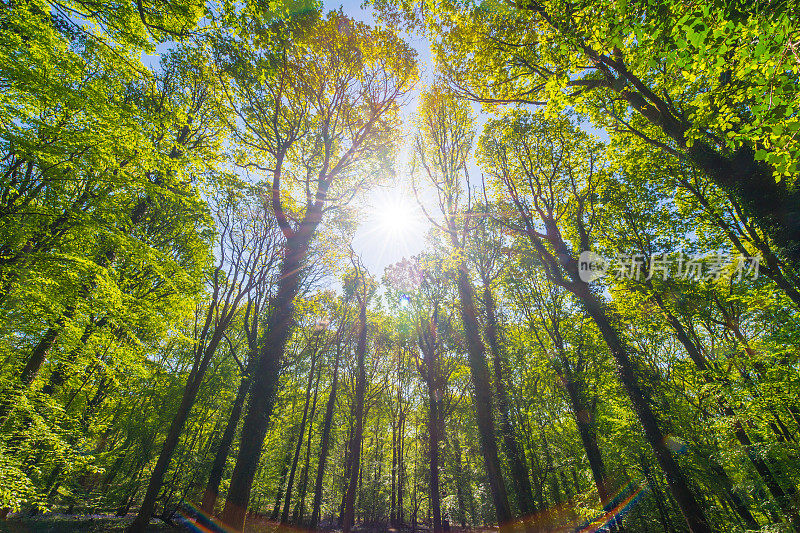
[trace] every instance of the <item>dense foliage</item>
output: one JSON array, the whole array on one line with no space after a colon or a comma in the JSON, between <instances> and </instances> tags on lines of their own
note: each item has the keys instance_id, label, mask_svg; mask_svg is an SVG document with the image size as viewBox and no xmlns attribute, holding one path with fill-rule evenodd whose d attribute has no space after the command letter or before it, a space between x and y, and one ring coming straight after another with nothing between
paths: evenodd
<instances>
[{"instance_id":1,"label":"dense foliage","mask_svg":"<svg viewBox=\"0 0 800 533\"><path fill-rule=\"evenodd\" d=\"M0 510L4 520L33 520L41 513L118 515L129 532L145 531L152 519L234 530L267 521L312 529L490 527L530 531L800 531L800 153L795 144L800 125L800 11L789 2L379 0L370 8L385 27L375 27L311 1L0 0ZM398 182L420 206L406 214L427 223L424 249L376 273L354 241L371 193ZM419 57L398 27L430 39L434 65L431 86L419 85ZM393 230L378 237L386 248L407 228L392 220ZM403 107L414 101L411 135L403 136Z\"/></svg>"}]
</instances>

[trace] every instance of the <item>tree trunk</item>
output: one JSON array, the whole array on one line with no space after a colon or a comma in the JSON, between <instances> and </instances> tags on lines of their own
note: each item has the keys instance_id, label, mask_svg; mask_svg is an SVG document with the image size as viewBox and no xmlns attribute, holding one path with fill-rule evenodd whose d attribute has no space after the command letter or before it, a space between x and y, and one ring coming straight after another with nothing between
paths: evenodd
<instances>
[{"instance_id":1,"label":"tree trunk","mask_svg":"<svg viewBox=\"0 0 800 533\"><path fill-rule=\"evenodd\" d=\"M716 475L722 484L725 491L726 496L737 514L741 519L747 530L759 530L760 527L746 505L736 493L733 489L733 485L729 477L720 464L715 461L711 460L710 465L711 469Z\"/></svg>"},{"instance_id":2,"label":"tree trunk","mask_svg":"<svg viewBox=\"0 0 800 533\"><path fill-rule=\"evenodd\" d=\"M459 513L459 519L462 529L466 528L466 511L464 493L463 487L464 483L464 477L462 465L462 452L460 442L458 438L454 436L453 439L453 450L455 461L455 477L456 491Z\"/></svg>"},{"instance_id":3,"label":"tree trunk","mask_svg":"<svg viewBox=\"0 0 800 533\"><path fill-rule=\"evenodd\" d=\"M281 524L287 524L289 520L289 512L294 481L305 434L305 428L308 417L311 395L311 391L314 380L317 357L317 350L315 346L312 356L305 396L304 410L298 434L298 438L294 454L284 499L283 511L281 515Z\"/></svg>"},{"instance_id":4,"label":"tree trunk","mask_svg":"<svg viewBox=\"0 0 800 533\"><path fill-rule=\"evenodd\" d=\"M249 375L245 375L240 382L227 424L217 448L210 473L209 478L202 500L201 509L208 515L213 514L229 451L235 437L237 428L242 412L249 387L250 381Z\"/></svg>"},{"instance_id":5,"label":"tree trunk","mask_svg":"<svg viewBox=\"0 0 800 533\"><path fill-rule=\"evenodd\" d=\"M641 93L627 89L624 83L616 90L623 99L644 118L660 129L683 149L691 162L722 190L739 206L746 217L756 222L761 230L771 239L795 272L800 266L800 191L787 185L787 180L780 180L768 163L756 160L754 148L745 144L728 154L724 154L705 141L699 140L687 147L686 133L690 126L675 117L663 100L658 99L654 106L649 101L653 95L649 95L647 99ZM634 78L626 68L618 72L629 80ZM596 51L589 55L597 59Z\"/></svg>"},{"instance_id":6,"label":"tree trunk","mask_svg":"<svg viewBox=\"0 0 800 533\"><path fill-rule=\"evenodd\" d=\"M403 498L404 494L405 476L405 464L404 460L405 442L405 425L406 417L405 413L401 410L399 431L398 470L397 509L397 518L398 524L402 526L404 519L404 502Z\"/></svg>"},{"instance_id":7,"label":"tree trunk","mask_svg":"<svg viewBox=\"0 0 800 533\"><path fill-rule=\"evenodd\" d=\"M22 385L26 387L31 383L38 373L48 353L54 344L57 337L61 329L59 326L53 326L48 329L44 335L36 345L32 351L25 366L22 371L20 378Z\"/></svg>"},{"instance_id":8,"label":"tree trunk","mask_svg":"<svg viewBox=\"0 0 800 533\"><path fill-rule=\"evenodd\" d=\"M351 417L345 441L346 443L343 450L343 458L344 470L342 478L344 483L343 484L337 522L338 526L341 527L343 522L345 504L347 496L347 488L350 480L351 462L351 451L353 447L351 441L354 425Z\"/></svg>"},{"instance_id":9,"label":"tree trunk","mask_svg":"<svg viewBox=\"0 0 800 533\"><path fill-rule=\"evenodd\" d=\"M57 320L55 324L48 329L32 351L20 376L20 381L23 387L27 388L36 377L49 352L53 346L59 334L67 322L74 316L75 306L68 306Z\"/></svg>"},{"instance_id":10,"label":"tree trunk","mask_svg":"<svg viewBox=\"0 0 800 533\"><path fill-rule=\"evenodd\" d=\"M277 293L270 307L272 311L268 319L259 359L253 378L247 412L243 423L240 449L221 518L222 522L235 531L243 530L252 484L259 462L264 440L271 415L284 351L293 328L294 300L299 290L301 272L315 226L286 240Z\"/></svg>"},{"instance_id":11,"label":"tree trunk","mask_svg":"<svg viewBox=\"0 0 800 533\"><path fill-rule=\"evenodd\" d=\"M360 470L360 459L363 434L364 402L365 398L366 379L365 360L367 335L366 294L360 302L360 327L356 353L358 368L356 387L354 417L355 417L353 434L351 440L351 468L349 481L346 492L343 516L343 533L351 533L354 521L354 506Z\"/></svg>"},{"instance_id":12,"label":"tree trunk","mask_svg":"<svg viewBox=\"0 0 800 533\"><path fill-rule=\"evenodd\" d=\"M725 414L733 419L734 432L737 439L743 447L748 457L765 484L778 505L783 515L789 520L792 525L793 529L797 530L800 525L800 517L789 495L785 492L761 455L753 449L753 445L743 426L733 412L731 408L727 406L722 406L725 410Z\"/></svg>"},{"instance_id":13,"label":"tree trunk","mask_svg":"<svg viewBox=\"0 0 800 533\"><path fill-rule=\"evenodd\" d=\"M534 515L536 508L533 498L529 474L522 451L516 439L509 409L508 393L506 389L502 364L503 357L499 336L499 326L497 318L494 298L490 287L486 283L483 290L483 296L487 316L486 337L493 356L493 366L500 424L500 429L506 454L511 470L511 476L518 499L522 517L529 517Z\"/></svg>"},{"instance_id":14,"label":"tree trunk","mask_svg":"<svg viewBox=\"0 0 800 533\"><path fill-rule=\"evenodd\" d=\"M289 462L291 458L291 448L288 448L285 459L282 464L275 501L272 512L270 516L270 520L277 520L280 514L281 504L283 497L283 487L287 477L289 468Z\"/></svg>"},{"instance_id":15,"label":"tree trunk","mask_svg":"<svg viewBox=\"0 0 800 533\"><path fill-rule=\"evenodd\" d=\"M498 524L503 528L512 518L499 462L494 421L492 393L487 363L485 357L485 347L481 338L475 305L474 289L470 281L466 267L462 265L459 269L457 281L462 319L467 343L469 363L474 392L474 403L480 443Z\"/></svg>"},{"instance_id":16,"label":"tree trunk","mask_svg":"<svg viewBox=\"0 0 800 533\"><path fill-rule=\"evenodd\" d=\"M664 531L667 532L673 532L674 530L664 507L663 497L659 488L659 486L653 475L648 462L643 456L640 456L639 461L646 480L653 494L653 498L656 505L661 523Z\"/></svg>"},{"instance_id":17,"label":"tree trunk","mask_svg":"<svg viewBox=\"0 0 800 533\"><path fill-rule=\"evenodd\" d=\"M92 318L87 323L81 336L77 344L70 352L67 357L67 360L74 361L79 357L92 334L96 329L102 327L106 321L106 317L95 323ZM47 382L42 389L42 394L52 396L55 392L56 388L61 387L68 377L66 373L65 363L60 362L56 368L51 374Z\"/></svg>"},{"instance_id":18,"label":"tree trunk","mask_svg":"<svg viewBox=\"0 0 800 533\"><path fill-rule=\"evenodd\" d=\"M434 380L434 376L430 376L428 381L429 405L428 427L429 431L429 471L430 505L433 517L433 533L440 533L442 530L440 493L439 488L439 461L440 423L439 402L437 399L437 395L442 393L437 388ZM435 374L429 367L428 372Z\"/></svg>"},{"instance_id":19,"label":"tree trunk","mask_svg":"<svg viewBox=\"0 0 800 533\"><path fill-rule=\"evenodd\" d=\"M167 471L173 454L179 441L182 430L189 416L190 411L195 401L209 363L224 333L225 325L219 324L214 332L208 345L202 355L202 359L197 367L193 368L188 379L180 404L171 424L160 454L151 476L145 496L137 516L127 529L127 533L143 533L149 524L163 482L163 478ZM209 313L213 312L213 306Z\"/></svg>"},{"instance_id":20,"label":"tree trunk","mask_svg":"<svg viewBox=\"0 0 800 533\"><path fill-rule=\"evenodd\" d=\"M392 458L391 491L390 525L397 527L400 523L400 514L398 511L398 490L400 483L399 471L400 463L400 456L402 448L401 435L401 427L404 417L401 374L402 366L402 347L398 347L397 376L397 418L393 419L392 432Z\"/></svg>"},{"instance_id":21,"label":"tree trunk","mask_svg":"<svg viewBox=\"0 0 800 533\"><path fill-rule=\"evenodd\" d=\"M696 142L687 152L694 163L717 185L739 204L747 217L756 221L762 231L767 234L779 249L781 255L786 258L795 271L800 265L800 191L787 189L786 180L778 182L772 168L764 161L756 161L753 149L748 146L742 146L729 157L724 157L704 142Z\"/></svg>"},{"instance_id":22,"label":"tree trunk","mask_svg":"<svg viewBox=\"0 0 800 533\"><path fill-rule=\"evenodd\" d=\"M606 470L598 444L593 422L594 413L584 404L579 386L570 376L564 376L564 383L567 390L576 423L598 492L601 502L604 506L608 504L610 494L607 482Z\"/></svg>"},{"instance_id":23,"label":"tree trunk","mask_svg":"<svg viewBox=\"0 0 800 533\"><path fill-rule=\"evenodd\" d=\"M777 257L767 241L749 228L747 221L742 221L752 242L761 254L765 265L760 267L760 271L775 282L795 304L800 309L800 294L797 276L785 272L788 267ZM685 179L678 178L679 183L691 192L711 217L713 222L720 227L737 250L743 255L748 255L748 251L730 224L719 215L712 206L710 201L701 190Z\"/></svg>"},{"instance_id":24,"label":"tree trunk","mask_svg":"<svg viewBox=\"0 0 800 533\"><path fill-rule=\"evenodd\" d=\"M315 380L314 391L311 410L308 423L308 434L306 442L306 453L305 462L301 477L301 482L299 488L299 508L294 517L295 524L302 524L304 513L305 498L307 493L308 481L310 466L311 446L313 434L313 426L315 418L319 388L319 383L321 376L321 363L317 370L317 375Z\"/></svg>"},{"instance_id":25,"label":"tree trunk","mask_svg":"<svg viewBox=\"0 0 800 533\"><path fill-rule=\"evenodd\" d=\"M612 324L605 308L595 295L590 292L589 287L579 279L573 279L574 291L599 329L616 362L618 376L642 425L646 439L653 449L657 460L665 473L670 490L678 504L689 528L694 533L708 532L712 530L703 510L691 490L688 480L667 446L665 437L658 424L657 419L650 406L649 398L641 388L635 373L634 364L629 357L627 348L620 334ZM574 272L577 278L577 264Z\"/></svg>"},{"instance_id":26,"label":"tree trunk","mask_svg":"<svg viewBox=\"0 0 800 533\"><path fill-rule=\"evenodd\" d=\"M667 446L666 437L660 429L657 418L651 408L649 397L641 387L636 374L635 365L629 354L629 349L622 336L613 324L606 306L580 277L578 263L563 238L555 220L551 218L544 218L547 240L553 247L555 255L551 254L545 247L539 236L529 228L528 234L541 259L557 272L563 269L569 277L570 281L560 280L559 283L575 295L581 303L598 328L616 363L617 375L631 402L634 411L642 426L646 439L652 448L659 464L666 476L670 491L677 502L691 533L704 533L712 530L702 507L692 492L689 481Z\"/></svg>"},{"instance_id":27,"label":"tree trunk","mask_svg":"<svg viewBox=\"0 0 800 533\"><path fill-rule=\"evenodd\" d=\"M390 514L390 524L393 528L397 526L396 513L396 493L397 461L397 431L399 423L399 420L393 418L392 425L392 457L391 480Z\"/></svg>"},{"instance_id":28,"label":"tree trunk","mask_svg":"<svg viewBox=\"0 0 800 533\"><path fill-rule=\"evenodd\" d=\"M341 349L341 343L337 343L336 356L335 357L332 382L327 402L322 431L320 449L320 454L315 482L313 508L310 529L315 530L319 523L320 518L323 484L325 473L327 458L329 451L331 430L336 400L338 385L338 378Z\"/></svg>"},{"instance_id":29,"label":"tree trunk","mask_svg":"<svg viewBox=\"0 0 800 533\"><path fill-rule=\"evenodd\" d=\"M783 514L796 528L800 525L800 517L790 498L782 488L763 458L753 450L753 445L743 426L736 416L733 410L721 397L718 402L720 408L725 415L733 420L734 435L738 441L744 448L748 458L763 481ZM709 366L699 349L690 339L688 334L682 323L669 310L661 298L656 294L654 299L665 314L670 325L681 343L707 383L713 383L714 379L709 373ZM741 332L737 338L742 341Z\"/></svg>"},{"instance_id":30,"label":"tree trunk","mask_svg":"<svg viewBox=\"0 0 800 533\"><path fill-rule=\"evenodd\" d=\"M180 404L171 424L159 458L152 473L146 494L136 518L126 531L130 533L144 532L149 523L155 507L157 497L161 488L164 476L169 466L170 460L179 441L181 432L199 390L201 378L193 375L187 384Z\"/></svg>"},{"instance_id":31,"label":"tree trunk","mask_svg":"<svg viewBox=\"0 0 800 533\"><path fill-rule=\"evenodd\" d=\"M559 513L561 509L559 505L562 500L561 492L555 465L554 465L549 443L545 433L545 427L539 422L540 439L544 454L544 470L549 478L545 478L549 487L551 504L545 507L542 514L542 520L544 524L545 530L555 528L559 521ZM545 494L542 498L546 498Z\"/></svg>"}]
</instances>

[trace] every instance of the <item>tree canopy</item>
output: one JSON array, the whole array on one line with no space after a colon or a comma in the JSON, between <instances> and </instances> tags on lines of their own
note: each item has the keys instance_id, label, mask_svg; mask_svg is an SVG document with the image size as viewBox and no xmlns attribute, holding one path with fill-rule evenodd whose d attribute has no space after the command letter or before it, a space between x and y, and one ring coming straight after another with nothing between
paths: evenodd
<instances>
[{"instance_id":1,"label":"tree canopy","mask_svg":"<svg viewBox=\"0 0 800 533\"><path fill-rule=\"evenodd\" d=\"M170 1L0 0L0 530L255 531L287 527L335 531L614 531L797 531L800 527L800 154L797 148L800 12L792 2L374 0L358 9L302 0Z\"/></svg>"}]
</instances>

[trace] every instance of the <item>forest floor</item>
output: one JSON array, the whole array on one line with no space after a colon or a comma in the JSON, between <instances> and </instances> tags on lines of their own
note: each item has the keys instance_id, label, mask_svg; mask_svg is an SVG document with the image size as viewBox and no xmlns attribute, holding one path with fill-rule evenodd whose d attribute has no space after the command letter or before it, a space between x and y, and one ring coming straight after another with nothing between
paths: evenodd
<instances>
[{"instance_id":1,"label":"forest floor","mask_svg":"<svg viewBox=\"0 0 800 533\"><path fill-rule=\"evenodd\" d=\"M58 513L47 513L34 516L14 515L9 516L6 520L0 521L0 532L17 533L63 533L70 532L83 533L106 532L122 532L133 519L134 515L129 515L125 517L120 517L113 515L69 515ZM185 529L171 526L162 521L153 520L148 528L148 532L172 532L185 531Z\"/></svg>"},{"instance_id":2,"label":"forest floor","mask_svg":"<svg viewBox=\"0 0 800 533\"><path fill-rule=\"evenodd\" d=\"M47 513L34 516L12 515L5 520L0 520L0 532L15 533L64 533L71 532L82 533L117 532L121 533L133 519L133 514L123 517L111 515L69 515L57 513ZM249 518L244 533L276 533L282 529L277 522ZM153 518L147 531L153 533L173 533L188 531L185 527L171 525ZM353 532L360 533L405 533L413 531L410 527L397 528L375 527L356 527ZM497 528L475 529L464 529L452 526L449 533L490 533L497 532ZM428 528L418 526L414 531L421 533L428 533ZM320 530L335 533L337 529L325 528ZM302 530L295 528L286 528L295 533Z\"/></svg>"}]
</instances>

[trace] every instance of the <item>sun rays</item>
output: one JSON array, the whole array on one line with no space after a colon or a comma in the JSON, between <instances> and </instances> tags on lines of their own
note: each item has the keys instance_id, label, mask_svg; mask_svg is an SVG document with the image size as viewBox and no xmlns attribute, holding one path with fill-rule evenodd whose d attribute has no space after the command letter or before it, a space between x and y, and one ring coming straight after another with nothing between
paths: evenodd
<instances>
[{"instance_id":1,"label":"sun rays","mask_svg":"<svg viewBox=\"0 0 800 533\"><path fill-rule=\"evenodd\" d=\"M355 245L364 251L366 258L370 259L381 270L387 265L419 252L423 248L425 235L428 227L428 222L413 197L398 188L377 192L365 207L364 221L359 229L355 239Z\"/></svg>"}]
</instances>

